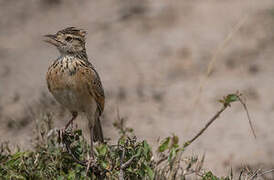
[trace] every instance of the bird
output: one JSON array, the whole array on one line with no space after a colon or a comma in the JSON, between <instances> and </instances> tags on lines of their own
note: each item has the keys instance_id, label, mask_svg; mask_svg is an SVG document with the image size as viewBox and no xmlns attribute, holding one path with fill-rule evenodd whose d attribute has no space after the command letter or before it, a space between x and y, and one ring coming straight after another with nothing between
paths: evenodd
<instances>
[{"instance_id":1,"label":"bird","mask_svg":"<svg viewBox=\"0 0 274 180\"><path fill-rule=\"evenodd\" d=\"M47 85L49 90L55 99L63 106L70 111L72 116L63 129L65 132L77 117L79 113L83 113L86 115L90 132L90 159L94 159L93 144L94 141L104 142L104 140L100 117L103 113L105 101L104 89L101 82L99 75L92 63L88 59L85 45L87 32L82 29L74 27L70 27L57 31L57 33L44 35L45 39L44 41L56 47L60 53L60 55L49 67L46 76Z\"/></svg>"}]
</instances>

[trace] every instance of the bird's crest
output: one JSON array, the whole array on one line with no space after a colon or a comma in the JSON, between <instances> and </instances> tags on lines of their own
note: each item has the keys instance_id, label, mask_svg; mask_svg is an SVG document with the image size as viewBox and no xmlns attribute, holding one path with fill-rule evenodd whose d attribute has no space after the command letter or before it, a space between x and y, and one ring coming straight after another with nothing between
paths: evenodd
<instances>
[{"instance_id":1,"label":"bird's crest","mask_svg":"<svg viewBox=\"0 0 274 180\"><path fill-rule=\"evenodd\" d=\"M64 29L59 31L59 33L66 34L71 34L77 36L81 36L82 38L86 38L85 37L87 33L85 30L74 27L69 27Z\"/></svg>"}]
</instances>

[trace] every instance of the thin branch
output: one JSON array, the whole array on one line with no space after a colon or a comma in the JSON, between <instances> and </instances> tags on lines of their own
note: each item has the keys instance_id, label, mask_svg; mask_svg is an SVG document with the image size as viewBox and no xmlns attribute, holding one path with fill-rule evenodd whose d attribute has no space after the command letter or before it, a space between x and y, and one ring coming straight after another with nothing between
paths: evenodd
<instances>
[{"instance_id":1,"label":"thin branch","mask_svg":"<svg viewBox=\"0 0 274 180\"><path fill-rule=\"evenodd\" d=\"M128 167L135 158L139 156L140 155L136 154L135 155L131 157L128 161L123 164L122 164L121 168L124 169Z\"/></svg>"},{"instance_id":2,"label":"thin branch","mask_svg":"<svg viewBox=\"0 0 274 180\"><path fill-rule=\"evenodd\" d=\"M257 178L258 173L262 170L261 169L257 169L253 174L251 177L251 180L253 180L256 176Z\"/></svg>"},{"instance_id":3,"label":"thin branch","mask_svg":"<svg viewBox=\"0 0 274 180\"><path fill-rule=\"evenodd\" d=\"M168 156L165 156L159 160L158 161L156 164L156 166L157 166L163 162L168 159Z\"/></svg>"},{"instance_id":4,"label":"thin branch","mask_svg":"<svg viewBox=\"0 0 274 180\"><path fill-rule=\"evenodd\" d=\"M240 97L238 95L238 98L240 102L243 106L246 112L248 119L250 127L251 127L252 133L255 139L256 139L256 136L255 131L253 127L249 113L249 112L246 105Z\"/></svg>"},{"instance_id":5,"label":"thin branch","mask_svg":"<svg viewBox=\"0 0 274 180\"><path fill-rule=\"evenodd\" d=\"M86 163L88 161L82 161L78 159L73 151L71 150L69 142L68 143L65 139L64 141L65 145L68 152L74 160L76 162L81 165L85 167L87 166Z\"/></svg>"},{"instance_id":6,"label":"thin branch","mask_svg":"<svg viewBox=\"0 0 274 180\"><path fill-rule=\"evenodd\" d=\"M122 165L124 159L125 153L125 148L123 148L122 156L120 162L120 169L119 176L119 180L124 180L124 174L123 170Z\"/></svg>"},{"instance_id":7,"label":"thin branch","mask_svg":"<svg viewBox=\"0 0 274 180\"><path fill-rule=\"evenodd\" d=\"M214 122L227 107L229 107L228 105L224 105L221 110L218 111L208 122L205 126L205 127L200 130L192 139L186 142L183 146L183 148L185 148L191 144L193 142L200 136L201 136L206 129ZM169 158L166 156L162 158L156 163L157 166Z\"/></svg>"},{"instance_id":8,"label":"thin branch","mask_svg":"<svg viewBox=\"0 0 274 180\"><path fill-rule=\"evenodd\" d=\"M265 174L269 173L274 172L274 169L273 169L266 171L263 172L259 174L259 173L261 170L262 169L258 169L250 178L250 180L252 180L256 178L256 177L263 176Z\"/></svg>"},{"instance_id":9,"label":"thin branch","mask_svg":"<svg viewBox=\"0 0 274 180\"><path fill-rule=\"evenodd\" d=\"M65 137L64 139L64 135L66 134L66 131L62 133L60 129L58 132L58 136L60 137L62 143L64 143L67 150L69 154L70 154L74 161L81 165L86 167L87 166L86 163L88 161L83 161L79 160L75 154L70 147L70 142L67 141Z\"/></svg>"},{"instance_id":10,"label":"thin branch","mask_svg":"<svg viewBox=\"0 0 274 180\"><path fill-rule=\"evenodd\" d=\"M208 122L205 126L205 127L200 130L195 136L195 137L188 141L183 145L183 148L185 148L191 144L193 142L200 136L201 136L206 129L217 119L220 115L228 106L223 106L222 109L217 112Z\"/></svg>"},{"instance_id":11,"label":"thin branch","mask_svg":"<svg viewBox=\"0 0 274 180\"><path fill-rule=\"evenodd\" d=\"M171 170L169 174L168 180L175 180L176 178L177 173L179 168L180 162L183 152L184 151L180 151L176 157L175 157L173 165Z\"/></svg>"},{"instance_id":12,"label":"thin branch","mask_svg":"<svg viewBox=\"0 0 274 180\"><path fill-rule=\"evenodd\" d=\"M132 162L135 158L139 156L140 155L136 154L130 158L127 162L123 163L123 162L125 155L125 149L124 147L122 154L121 160L120 163L121 161L119 176L119 180L124 180L124 169L128 167Z\"/></svg>"},{"instance_id":13,"label":"thin branch","mask_svg":"<svg viewBox=\"0 0 274 180\"><path fill-rule=\"evenodd\" d=\"M261 176L268 173L273 172L274 172L274 169L270 169L272 170L265 171L258 175L259 176Z\"/></svg>"},{"instance_id":14,"label":"thin branch","mask_svg":"<svg viewBox=\"0 0 274 180\"><path fill-rule=\"evenodd\" d=\"M198 161L197 166L196 164L195 172L200 172L200 171L202 168L204 163L205 157L205 152L202 157L201 161Z\"/></svg>"}]
</instances>

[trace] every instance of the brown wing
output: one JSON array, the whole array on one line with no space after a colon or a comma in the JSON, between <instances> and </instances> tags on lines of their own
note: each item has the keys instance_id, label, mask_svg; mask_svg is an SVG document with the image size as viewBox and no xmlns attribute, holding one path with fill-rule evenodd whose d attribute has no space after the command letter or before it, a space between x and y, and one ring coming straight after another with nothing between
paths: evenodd
<instances>
[{"instance_id":1,"label":"brown wing","mask_svg":"<svg viewBox=\"0 0 274 180\"><path fill-rule=\"evenodd\" d=\"M92 83L91 88L94 94L94 97L96 101L99 112L99 115L101 115L104 109L104 105L105 99L104 92L101 81L99 77L97 72L95 71L97 75L95 79L94 79Z\"/></svg>"},{"instance_id":2,"label":"brown wing","mask_svg":"<svg viewBox=\"0 0 274 180\"><path fill-rule=\"evenodd\" d=\"M94 97L97 104L97 107L99 111L99 115L101 115L104 109L105 98L104 91L99 75L95 69L90 62L86 61L82 61L87 67L88 71L90 71L89 74L91 74L91 75L87 77L88 83L87 82L88 89L90 94Z\"/></svg>"}]
</instances>

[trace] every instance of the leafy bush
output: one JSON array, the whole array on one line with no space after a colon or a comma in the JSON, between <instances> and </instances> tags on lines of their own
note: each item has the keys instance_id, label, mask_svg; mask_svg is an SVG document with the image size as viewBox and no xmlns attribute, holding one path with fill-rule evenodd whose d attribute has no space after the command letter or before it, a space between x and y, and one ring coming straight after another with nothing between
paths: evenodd
<instances>
[{"instance_id":1,"label":"leafy bush","mask_svg":"<svg viewBox=\"0 0 274 180\"><path fill-rule=\"evenodd\" d=\"M133 130L124 126L124 120L119 118L113 125L118 129L120 136L116 144L110 144L108 141L103 144L96 144L94 149L95 159L90 168L87 168L86 162L90 149L88 144L82 134L82 130L77 129L75 130L70 129L63 134L58 130L52 128L52 117L49 113L38 121L36 129L37 131L33 148L32 150L24 151L17 150L16 152L12 153L7 142L0 145L0 179L14 179L18 180L31 179L55 179L59 180L68 179L124 179L184 179L195 176L203 180L229 180L233 178L232 171L229 177L221 178L216 177L212 172L203 170L204 155L199 161L198 157L183 157L184 150L208 128L211 123L234 101L240 101L238 93L226 96L222 101L223 106L194 138L180 145L179 138L175 135L166 138L161 141L155 153L145 139L141 141L134 135ZM242 172L239 179L245 176ZM244 177L251 176L248 174Z\"/></svg>"},{"instance_id":2,"label":"leafy bush","mask_svg":"<svg viewBox=\"0 0 274 180\"><path fill-rule=\"evenodd\" d=\"M120 137L114 146L108 143L96 145L94 150L96 161L86 174L86 166L81 164L87 158L89 150L89 146L82 135L82 131L78 129L73 131L66 132L62 140L69 143L72 155L60 141L60 136L58 136L58 130L50 129L46 133L40 130L40 134L36 137L36 141L34 145L34 149L30 151L18 151L12 154L7 144L2 144L0 156L0 179L56 179L60 180L65 179L86 179L87 176L99 179L167 179L168 174L172 172L176 156L179 151L178 137L176 136L165 138L158 148L157 155L162 159L156 161L151 148L147 141L138 141L135 135L131 132L131 129L120 130ZM187 169L190 170L192 164L198 163L198 159L193 157L189 162ZM73 156L77 159L76 161Z\"/></svg>"}]
</instances>

